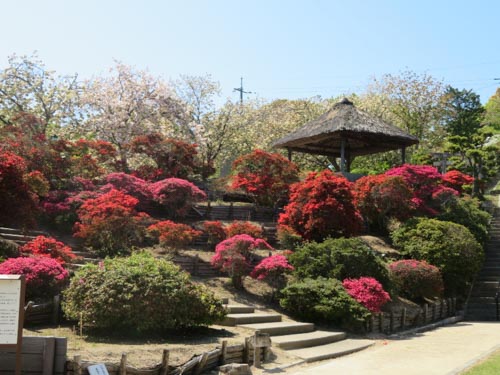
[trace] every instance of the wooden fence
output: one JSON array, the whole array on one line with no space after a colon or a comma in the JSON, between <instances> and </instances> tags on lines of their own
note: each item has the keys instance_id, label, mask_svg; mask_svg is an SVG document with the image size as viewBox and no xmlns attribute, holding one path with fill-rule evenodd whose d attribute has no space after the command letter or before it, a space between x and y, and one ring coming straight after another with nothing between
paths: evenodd
<instances>
[{"instance_id":1,"label":"wooden fence","mask_svg":"<svg viewBox=\"0 0 500 375\"><path fill-rule=\"evenodd\" d=\"M24 336L22 344L22 374L37 375L65 375L65 371L67 348L67 339L55 337L30 337ZM0 352L0 375L12 375L15 371L15 350L10 351Z\"/></svg>"},{"instance_id":2,"label":"wooden fence","mask_svg":"<svg viewBox=\"0 0 500 375\"><path fill-rule=\"evenodd\" d=\"M226 341L222 341L222 346L208 352L193 357L184 364L177 366L173 366L169 365L169 350L164 350L161 362L152 367L140 369L127 365L127 358L126 353L122 355L120 363L104 363L104 364L110 375L197 375L216 368L225 364L236 363L253 363L254 359L254 349L252 345L251 337L245 339L245 343L238 345L228 346ZM82 361L79 355L72 360L68 360L66 364L66 375L85 375L89 374L87 367L100 363L94 362ZM256 348L261 361L265 361L268 355L268 348Z\"/></svg>"},{"instance_id":3,"label":"wooden fence","mask_svg":"<svg viewBox=\"0 0 500 375\"><path fill-rule=\"evenodd\" d=\"M400 331L425 325L433 322L439 320L456 315L457 305L455 297L438 301L430 304L426 304L419 310L411 312L404 308L398 312L384 313L372 314L371 318L366 323L366 331L369 333L378 333L391 334Z\"/></svg>"},{"instance_id":4,"label":"wooden fence","mask_svg":"<svg viewBox=\"0 0 500 375\"><path fill-rule=\"evenodd\" d=\"M29 303L27 309L25 313L25 325L54 324L58 324L60 320L61 309L60 306L60 296L55 296L52 301L46 302L47 303L35 304Z\"/></svg>"}]
</instances>

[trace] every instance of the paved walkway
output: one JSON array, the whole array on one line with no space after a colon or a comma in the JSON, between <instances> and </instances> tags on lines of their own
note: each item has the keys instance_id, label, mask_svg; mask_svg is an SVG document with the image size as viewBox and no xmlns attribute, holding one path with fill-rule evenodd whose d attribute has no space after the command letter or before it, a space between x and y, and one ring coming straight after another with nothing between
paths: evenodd
<instances>
[{"instance_id":1,"label":"paved walkway","mask_svg":"<svg viewBox=\"0 0 500 375\"><path fill-rule=\"evenodd\" d=\"M500 348L500 322L460 322L455 324L412 335L377 341L376 345L361 352L307 367L286 369L286 373L297 375L329 375L333 374L346 375L418 375L444 375L459 374L466 368L492 352Z\"/></svg>"}]
</instances>

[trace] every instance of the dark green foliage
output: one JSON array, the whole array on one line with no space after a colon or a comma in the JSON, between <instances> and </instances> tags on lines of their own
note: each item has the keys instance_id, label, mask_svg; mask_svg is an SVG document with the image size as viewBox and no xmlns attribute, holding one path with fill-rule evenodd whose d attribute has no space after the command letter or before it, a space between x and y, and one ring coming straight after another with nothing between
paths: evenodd
<instances>
[{"instance_id":1,"label":"dark green foliage","mask_svg":"<svg viewBox=\"0 0 500 375\"><path fill-rule=\"evenodd\" d=\"M446 295L458 295L466 293L466 285L472 281L481 266L483 258L483 251L480 245L468 229L462 225L435 219L421 218L411 220L391 234L394 245L398 248L405 257L420 260L424 260L440 269L442 273Z\"/></svg>"},{"instance_id":2,"label":"dark green foliage","mask_svg":"<svg viewBox=\"0 0 500 375\"><path fill-rule=\"evenodd\" d=\"M3 260L10 258L16 257L20 256L19 247L15 242L1 238L0 239L0 262L3 258Z\"/></svg>"},{"instance_id":3,"label":"dark green foliage","mask_svg":"<svg viewBox=\"0 0 500 375\"><path fill-rule=\"evenodd\" d=\"M437 218L443 221L448 221L463 225L469 229L479 243L483 245L485 244L489 237L489 223L492 216L480 208L480 202L476 199L465 197L464 198L452 197L442 207L442 212Z\"/></svg>"},{"instance_id":4,"label":"dark green foliage","mask_svg":"<svg viewBox=\"0 0 500 375\"><path fill-rule=\"evenodd\" d=\"M358 331L363 329L364 321L370 316L370 312L347 293L340 281L333 279L320 278L316 279L305 278L307 279L292 283L282 290L282 297L280 301L281 306L287 310L290 314L299 319L310 322L332 324L337 325L343 328Z\"/></svg>"},{"instance_id":5,"label":"dark green foliage","mask_svg":"<svg viewBox=\"0 0 500 375\"><path fill-rule=\"evenodd\" d=\"M334 278L342 281L347 278L357 278L365 276L373 277L383 285L386 290L390 290L390 284L388 271L383 261L363 241L358 238L341 238L337 239L328 239L321 243L311 242L305 244L297 249L294 253L290 255L290 262L295 268L295 275L299 278L315 278L319 277Z\"/></svg>"},{"instance_id":6,"label":"dark green foliage","mask_svg":"<svg viewBox=\"0 0 500 375\"><path fill-rule=\"evenodd\" d=\"M213 294L204 287L191 282L189 275L169 261L157 259L146 253L138 253L129 257L109 259L98 265L88 264L78 271L72 279L69 288L65 291L63 307L65 314L71 319L80 319L81 313L84 324L96 328L125 329L131 332L161 332L165 330L209 325L223 318L225 313L221 301L215 298Z\"/></svg>"}]
</instances>

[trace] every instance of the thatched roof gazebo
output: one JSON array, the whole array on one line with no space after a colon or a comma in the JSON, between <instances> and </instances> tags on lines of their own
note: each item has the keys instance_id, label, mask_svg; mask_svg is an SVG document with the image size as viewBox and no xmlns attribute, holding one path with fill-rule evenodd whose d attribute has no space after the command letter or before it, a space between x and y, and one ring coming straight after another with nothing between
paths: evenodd
<instances>
[{"instance_id":1,"label":"thatched roof gazebo","mask_svg":"<svg viewBox=\"0 0 500 375\"><path fill-rule=\"evenodd\" d=\"M405 148L418 143L418 138L407 133L401 129L372 116L356 108L349 99L344 99L337 103L327 112L318 118L307 123L297 130L275 142L273 147L287 148L290 160L293 151L327 156L337 170L341 172L349 172L351 163L355 156L365 155L399 149L402 149L402 162L405 163ZM340 158L340 167L336 162L335 158Z\"/></svg>"}]
</instances>

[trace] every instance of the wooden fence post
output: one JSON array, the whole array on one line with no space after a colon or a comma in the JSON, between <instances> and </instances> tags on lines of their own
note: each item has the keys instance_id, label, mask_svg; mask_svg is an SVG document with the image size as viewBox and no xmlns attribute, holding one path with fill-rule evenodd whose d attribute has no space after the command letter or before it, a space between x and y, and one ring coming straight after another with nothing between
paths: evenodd
<instances>
[{"instance_id":1,"label":"wooden fence post","mask_svg":"<svg viewBox=\"0 0 500 375\"><path fill-rule=\"evenodd\" d=\"M160 371L160 375L168 375L169 357L169 350L165 349L163 351L162 362Z\"/></svg>"},{"instance_id":2,"label":"wooden fence post","mask_svg":"<svg viewBox=\"0 0 500 375\"><path fill-rule=\"evenodd\" d=\"M394 313L391 309L390 316L390 326L389 328L390 332L388 333L393 333L394 331Z\"/></svg>"},{"instance_id":3,"label":"wooden fence post","mask_svg":"<svg viewBox=\"0 0 500 375\"><path fill-rule=\"evenodd\" d=\"M79 355L75 355L77 356L74 356L73 368L74 372L75 375L82 375L81 360L81 356Z\"/></svg>"},{"instance_id":4,"label":"wooden fence post","mask_svg":"<svg viewBox=\"0 0 500 375\"><path fill-rule=\"evenodd\" d=\"M57 295L53 297L53 306L52 323L54 324L58 324L59 322L60 303L60 295Z\"/></svg>"},{"instance_id":5,"label":"wooden fence post","mask_svg":"<svg viewBox=\"0 0 500 375\"><path fill-rule=\"evenodd\" d=\"M243 351L242 356L242 362L248 364L249 360L249 342L250 338L246 337L248 338L245 338Z\"/></svg>"},{"instance_id":6,"label":"wooden fence post","mask_svg":"<svg viewBox=\"0 0 500 375\"><path fill-rule=\"evenodd\" d=\"M384 313L382 312L380 312L378 316L379 330L380 333L383 333L384 324L383 323L383 317Z\"/></svg>"},{"instance_id":7,"label":"wooden fence post","mask_svg":"<svg viewBox=\"0 0 500 375\"><path fill-rule=\"evenodd\" d=\"M202 354L193 372L194 374L195 375L200 375L203 371L208 359L208 352L206 352Z\"/></svg>"},{"instance_id":8,"label":"wooden fence post","mask_svg":"<svg viewBox=\"0 0 500 375\"><path fill-rule=\"evenodd\" d=\"M126 369L127 363L127 357L126 353L122 353L120 364L120 366L119 375L126 375L127 373L127 367Z\"/></svg>"},{"instance_id":9,"label":"wooden fence post","mask_svg":"<svg viewBox=\"0 0 500 375\"><path fill-rule=\"evenodd\" d=\"M197 276L198 274L199 262L199 258L198 254L196 254L194 259L193 260L193 276Z\"/></svg>"},{"instance_id":10,"label":"wooden fence post","mask_svg":"<svg viewBox=\"0 0 500 375\"><path fill-rule=\"evenodd\" d=\"M428 304L426 304L428 303L424 304L423 317L423 324L425 325L427 323L428 313Z\"/></svg>"},{"instance_id":11,"label":"wooden fence post","mask_svg":"<svg viewBox=\"0 0 500 375\"><path fill-rule=\"evenodd\" d=\"M254 355L253 362L254 367L259 368L261 367L261 361L260 348L257 344L256 346L257 340L257 338L260 333L259 329L255 331L254 340L253 351Z\"/></svg>"},{"instance_id":12,"label":"wooden fence post","mask_svg":"<svg viewBox=\"0 0 500 375\"><path fill-rule=\"evenodd\" d=\"M404 329L406 324L406 318L407 312L406 308L404 308L402 309L401 320L401 329L405 330Z\"/></svg>"},{"instance_id":13,"label":"wooden fence post","mask_svg":"<svg viewBox=\"0 0 500 375\"><path fill-rule=\"evenodd\" d=\"M233 219L233 202L230 202L230 204L228 214L228 218L229 220Z\"/></svg>"},{"instance_id":14,"label":"wooden fence post","mask_svg":"<svg viewBox=\"0 0 500 375\"><path fill-rule=\"evenodd\" d=\"M441 320L444 316L444 300L441 300L440 303L440 318Z\"/></svg>"},{"instance_id":15,"label":"wooden fence post","mask_svg":"<svg viewBox=\"0 0 500 375\"><path fill-rule=\"evenodd\" d=\"M435 321L436 319L436 305L434 302L432 305L432 321Z\"/></svg>"},{"instance_id":16,"label":"wooden fence post","mask_svg":"<svg viewBox=\"0 0 500 375\"><path fill-rule=\"evenodd\" d=\"M222 343L221 354L219 360L219 365L225 365L226 361L227 351L227 340L224 340Z\"/></svg>"}]
</instances>

